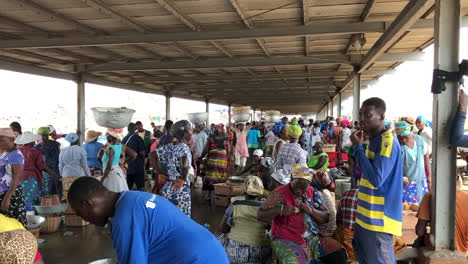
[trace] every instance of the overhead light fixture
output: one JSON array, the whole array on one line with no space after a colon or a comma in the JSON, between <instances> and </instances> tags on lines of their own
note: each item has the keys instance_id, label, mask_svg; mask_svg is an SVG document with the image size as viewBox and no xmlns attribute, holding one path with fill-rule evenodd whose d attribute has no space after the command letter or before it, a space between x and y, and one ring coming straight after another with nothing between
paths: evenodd
<instances>
[{"instance_id":1,"label":"overhead light fixture","mask_svg":"<svg viewBox=\"0 0 468 264\"><path fill-rule=\"evenodd\" d=\"M352 42L352 46L355 51L360 51L361 48L365 45L367 41L364 34L360 34L356 36L355 36Z\"/></svg>"}]
</instances>

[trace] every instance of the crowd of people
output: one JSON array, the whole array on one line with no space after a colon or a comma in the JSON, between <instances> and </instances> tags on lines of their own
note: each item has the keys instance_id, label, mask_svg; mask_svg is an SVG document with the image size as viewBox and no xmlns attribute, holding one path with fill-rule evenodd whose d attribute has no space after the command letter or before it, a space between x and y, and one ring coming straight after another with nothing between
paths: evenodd
<instances>
[{"instance_id":1,"label":"crowd of people","mask_svg":"<svg viewBox=\"0 0 468 264\"><path fill-rule=\"evenodd\" d=\"M416 246L430 247L426 229L430 221L431 159L432 138L431 123L421 116L414 119L406 117L391 121L385 119L386 104L381 98L371 98L363 102L357 123L341 118L328 118L322 121L283 118L273 125L262 122L223 124L193 124L187 120L167 121L162 132L152 124L153 131L146 130L141 122L129 123L127 136L122 136L123 129L106 129L107 144L98 143L101 132L88 130L82 147L79 140L80 131L59 136L51 125L38 128L37 134L28 131L22 132L20 124L13 122L9 128L0 128L0 201L1 221L17 221L10 225L27 227L26 212L33 210L42 196L54 194L62 196L61 179L83 175L73 183L68 193L68 202L78 215L99 226L110 226L113 244L120 263L152 263L156 260L170 263L346 263L350 260L357 260L361 263L396 263L395 252L406 246L398 237L402 235L403 207L408 204L419 206ZM227 208L219 227L219 237L215 236L190 218L192 205L191 193L200 176L205 199L211 199L215 184L229 181L229 176L244 176L245 198L234 202ZM468 248L466 221L467 210L463 209L462 202L468 200L466 192L458 191L457 196L457 249L465 253ZM461 92L459 111L456 116L451 137L452 144L466 147L468 141L463 133L468 97ZM336 206L335 199L335 179L330 170L333 166L345 170L350 177L352 189L344 193ZM152 193L144 192L147 173L155 182ZM57 141L62 136L70 145L62 149ZM24 233L18 232L17 236L26 239Z\"/></svg>"}]
</instances>

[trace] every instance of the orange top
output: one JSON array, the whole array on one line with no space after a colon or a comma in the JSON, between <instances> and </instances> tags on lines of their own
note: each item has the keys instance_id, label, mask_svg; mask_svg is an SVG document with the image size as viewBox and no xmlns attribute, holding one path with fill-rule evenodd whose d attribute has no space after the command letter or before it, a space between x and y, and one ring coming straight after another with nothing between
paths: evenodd
<instances>
[{"instance_id":1,"label":"orange top","mask_svg":"<svg viewBox=\"0 0 468 264\"><path fill-rule=\"evenodd\" d=\"M468 252L468 209L466 205L468 202L468 193L461 190L457 190L456 197L455 234L455 249L463 253ZM418 219L431 221L431 198L430 193L426 194L421 202L417 215Z\"/></svg>"}]
</instances>

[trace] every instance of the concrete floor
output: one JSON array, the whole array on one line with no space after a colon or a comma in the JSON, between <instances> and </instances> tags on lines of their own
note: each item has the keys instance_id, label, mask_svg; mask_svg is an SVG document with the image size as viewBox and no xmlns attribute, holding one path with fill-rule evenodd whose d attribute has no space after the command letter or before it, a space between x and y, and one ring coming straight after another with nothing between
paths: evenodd
<instances>
[{"instance_id":1,"label":"concrete floor","mask_svg":"<svg viewBox=\"0 0 468 264\"><path fill-rule=\"evenodd\" d=\"M44 258L46 264L52 263L55 264L85 264L100 259L115 257L110 236L104 229L90 224L84 227L63 227L57 232L50 234L41 234L39 238L45 240L39 244L39 249ZM211 206L202 197L200 186L192 189L192 218L201 225L208 224L211 232L215 233L224 213L225 208ZM73 234L68 233L66 232L72 232Z\"/></svg>"}]
</instances>

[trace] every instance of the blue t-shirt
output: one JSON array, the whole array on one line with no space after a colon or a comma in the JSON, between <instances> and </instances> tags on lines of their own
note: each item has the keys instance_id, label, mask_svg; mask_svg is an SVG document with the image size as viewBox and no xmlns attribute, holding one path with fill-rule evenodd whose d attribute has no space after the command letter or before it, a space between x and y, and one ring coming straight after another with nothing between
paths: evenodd
<instances>
[{"instance_id":1,"label":"blue t-shirt","mask_svg":"<svg viewBox=\"0 0 468 264\"><path fill-rule=\"evenodd\" d=\"M251 148L258 148L259 146L259 139L261 136L260 131L256 129L252 129L248 131L247 137L248 147Z\"/></svg>"},{"instance_id":2,"label":"blue t-shirt","mask_svg":"<svg viewBox=\"0 0 468 264\"><path fill-rule=\"evenodd\" d=\"M102 168L102 164L99 161L97 157L100 149L104 146L103 144L95 141L94 142L90 142L83 145L85 146L83 146L87 153L87 159L88 167L101 168Z\"/></svg>"},{"instance_id":3,"label":"blue t-shirt","mask_svg":"<svg viewBox=\"0 0 468 264\"><path fill-rule=\"evenodd\" d=\"M113 244L120 264L140 264L173 263L182 264L186 263L197 264L229 264L224 248L211 232L184 214L170 202L161 196L144 192L132 191L122 192L116 204L115 213L111 220Z\"/></svg>"}]
</instances>

